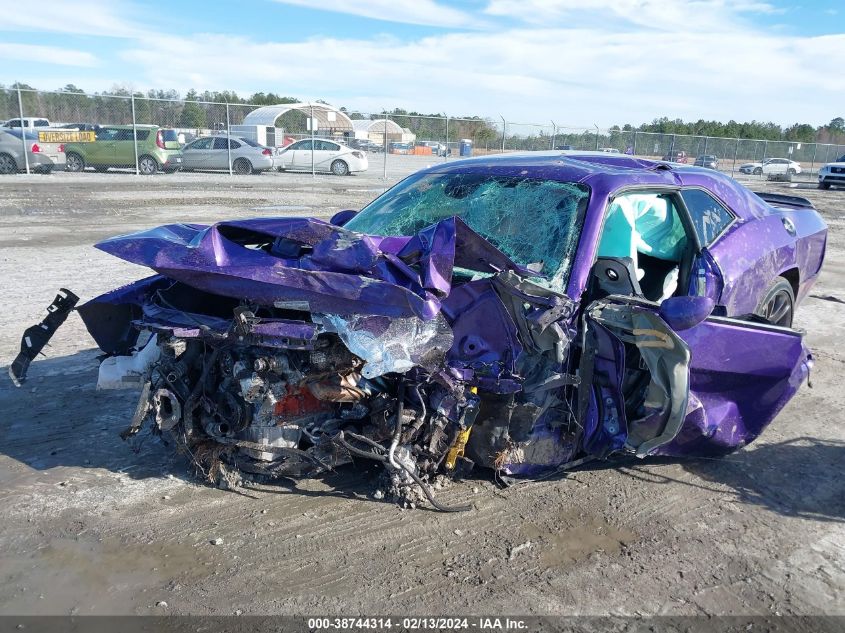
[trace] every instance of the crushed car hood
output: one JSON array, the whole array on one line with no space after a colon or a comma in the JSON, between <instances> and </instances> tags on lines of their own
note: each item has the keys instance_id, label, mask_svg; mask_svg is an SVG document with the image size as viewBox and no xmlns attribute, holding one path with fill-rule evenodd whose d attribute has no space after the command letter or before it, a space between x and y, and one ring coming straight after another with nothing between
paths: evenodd
<instances>
[{"instance_id":1,"label":"crushed car hood","mask_svg":"<svg viewBox=\"0 0 845 633\"><path fill-rule=\"evenodd\" d=\"M98 242L96 247L121 259L150 268L171 279L208 292L270 306L312 312L346 315L365 314L393 317L415 316L429 321L439 313L442 299L450 293L453 268L459 267L487 275L510 269L533 277L537 274L522 268L459 219L452 217L429 227L412 237L387 237L359 234L313 218L275 218L222 222L210 226L194 224L171 224Z\"/></svg>"}]
</instances>

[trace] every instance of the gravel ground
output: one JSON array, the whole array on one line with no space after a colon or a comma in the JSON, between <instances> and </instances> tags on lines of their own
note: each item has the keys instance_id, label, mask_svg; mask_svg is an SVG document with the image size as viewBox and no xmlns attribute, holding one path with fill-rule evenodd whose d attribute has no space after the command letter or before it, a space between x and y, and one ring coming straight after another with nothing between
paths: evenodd
<instances>
[{"instance_id":1,"label":"gravel ground","mask_svg":"<svg viewBox=\"0 0 845 633\"><path fill-rule=\"evenodd\" d=\"M185 462L152 437L128 444L118 438L135 408L134 393L96 392L96 350L77 315L72 315L43 358L34 364L23 390L0 381L0 614L291 614L352 613L653 614L845 614L845 438L843 374L845 324L845 192L755 184L812 198L832 230L824 274L796 318L817 358L812 389L804 388L756 443L724 459L620 461L584 468L561 480L535 482L500 491L483 475L440 492L445 503L473 502L473 512L449 516L422 509L409 511L368 498L374 474L345 471L322 480L228 492L207 487L189 476ZM386 181L376 157L369 173L345 178L277 173L233 178L210 174L178 174L141 178L121 173L4 177L0 186L0 274L4 309L0 317L0 357L7 363L16 355L22 328L40 319L58 287L68 286L85 299L146 274L146 270L98 252L89 245L101 238L169 222L285 214L327 216L343 208L357 208L425 161L392 156Z\"/></svg>"}]
</instances>

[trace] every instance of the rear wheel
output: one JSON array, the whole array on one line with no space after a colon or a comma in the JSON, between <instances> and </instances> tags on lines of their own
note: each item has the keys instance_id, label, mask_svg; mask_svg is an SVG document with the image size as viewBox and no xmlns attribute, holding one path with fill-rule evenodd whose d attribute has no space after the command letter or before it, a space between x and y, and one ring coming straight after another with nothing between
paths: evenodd
<instances>
[{"instance_id":1,"label":"rear wheel","mask_svg":"<svg viewBox=\"0 0 845 633\"><path fill-rule=\"evenodd\" d=\"M818 184L818 188L821 189L826 190L830 188L830 183L823 182L819 182Z\"/></svg>"},{"instance_id":2,"label":"rear wheel","mask_svg":"<svg viewBox=\"0 0 845 633\"><path fill-rule=\"evenodd\" d=\"M788 174L791 176L793 176L797 174L797 172L795 168L789 168L788 170Z\"/></svg>"},{"instance_id":3,"label":"rear wheel","mask_svg":"<svg viewBox=\"0 0 845 633\"><path fill-rule=\"evenodd\" d=\"M158 163L153 157L149 156L141 156L138 161L138 166L139 172L143 175L151 175L156 174L159 168Z\"/></svg>"},{"instance_id":4,"label":"rear wheel","mask_svg":"<svg viewBox=\"0 0 845 633\"><path fill-rule=\"evenodd\" d=\"M792 327L795 299L792 285L782 277L777 277L763 294L755 312L755 314L763 317L772 324L785 327Z\"/></svg>"},{"instance_id":5,"label":"rear wheel","mask_svg":"<svg viewBox=\"0 0 845 633\"><path fill-rule=\"evenodd\" d=\"M346 162L338 159L332 162L331 167L331 171L334 175L343 176L349 174L349 168Z\"/></svg>"},{"instance_id":6,"label":"rear wheel","mask_svg":"<svg viewBox=\"0 0 845 633\"><path fill-rule=\"evenodd\" d=\"M4 153L0 154L0 174L12 174L18 171L17 165L14 159L11 155Z\"/></svg>"},{"instance_id":7,"label":"rear wheel","mask_svg":"<svg viewBox=\"0 0 845 633\"><path fill-rule=\"evenodd\" d=\"M235 160L232 166L233 173L240 175L246 175L252 173L252 166L248 159L240 158Z\"/></svg>"},{"instance_id":8,"label":"rear wheel","mask_svg":"<svg viewBox=\"0 0 845 633\"><path fill-rule=\"evenodd\" d=\"M72 172L80 172L85 169L85 164L83 158L78 154L72 152L66 155L66 170Z\"/></svg>"},{"instance_id":9,"label":"rear wheel","mask_svg":"<svg viewBox=\"0 0 845 633\"><path fill-rule=\"evenodd\" d=\"M762 173L762 168L758 168L760 167L753 169L753 174L756 175L761 175Z\"/></svg>"}]
</instances>

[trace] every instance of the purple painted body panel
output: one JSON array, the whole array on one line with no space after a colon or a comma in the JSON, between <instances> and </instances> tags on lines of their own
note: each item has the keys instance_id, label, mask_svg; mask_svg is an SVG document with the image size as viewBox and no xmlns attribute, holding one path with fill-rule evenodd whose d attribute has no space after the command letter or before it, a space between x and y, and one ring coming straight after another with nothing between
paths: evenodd
<instances>
[{"instance_id":1,"label":"purple painted body panel","mask_svg":"<svg viewBox=\"0 0 845 633\"><path fill-rule=\"evenodd\" d=\"M709 297L727 317L751 314L768 285L781 274L794 283L799 302L819 275L827 229L812 208L777 209L726 176L707 169L679 168L631 157L538 155L503 155L430 167L427 173L477 174L576 182L589 186L590 196L564 294L551 291L532 293L503 278L508 270L524 282L538 275L520 266L457 218L444 219L412 236L381 237L356 233L315 219L271 218L222 222L211 226L174 224L107 240L97 245L101 250L156 271L159 275L96 298L78 309L99 346L110 354L125 354L135 343L138 327L183 338L223 339L231 333L232 316L204 313L160 301L161 293L182 286L225 301L286 311L257 321L242 341L260 347L311 351L320 334L333 331L322 317L387 317L385 323L408 318L429 323L444 319L452 333L442 368L429 379L486 398L510 398L510 417L517 404L537 411L530 428L520 430L518 451L496 461L502 472L527 475L558 466L584 453L601 457L622 449L633 432L659 434L660 421L655 416L627 419L623 384L632 338L596 325L589 351L580 347L581 310L594 298L586 295L609 200L622 190L702 188L710 192L735 214L737 220L709 247L698 253L694 267L706 286L696 291L692 278L680 280L680 288ZM811 360L797 332L730 319L710 318L677 334L690 351L686 415L677 434L649 454L684 455L721 453L753 441L793 395L809 370ZM581 407L569 433L560 418L563 402L580 389ZM590 375L575 376L575 366L588 352L593 355ZM559 399L546 398L542 380L548 380ZM458 268L483 273L471 279L455 275Z\"/></svg>"}]
</instances>

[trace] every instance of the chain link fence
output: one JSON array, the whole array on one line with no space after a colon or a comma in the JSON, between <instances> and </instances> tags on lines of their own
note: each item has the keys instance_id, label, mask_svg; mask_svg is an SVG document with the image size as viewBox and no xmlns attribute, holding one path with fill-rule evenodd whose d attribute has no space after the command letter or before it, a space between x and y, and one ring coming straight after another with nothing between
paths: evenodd
<instances>
[{"instance_id":1,"label":"chain link fence","mask_svg":"<svg viewBox=\"0 0 845 633\"><path fill-rule=\"evenodd\" d=\"M432 116L398 111L373 113L339 110L321 102L288 106L267 117L267 105L197 101L162 92L89 95L82 92L52 92L27 89L0 89L0 120L5 122L0 139L0 172L121 170L143 175L180 170L214 171L237 175L270 170L344 174L364 170L380 170L385 178L394 164L408 170L455 158L518 151L600 151L707 166L735 175L766 178L775 173L813 182L820 166L845 154L845 145L712 137L560 125L553 120L543 123L512 122L502 118Z\"/></svg>"}]
</instances>

